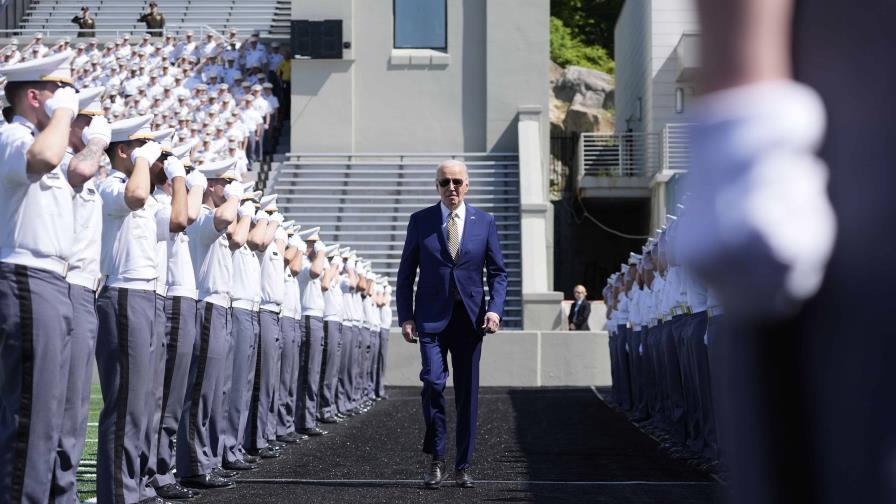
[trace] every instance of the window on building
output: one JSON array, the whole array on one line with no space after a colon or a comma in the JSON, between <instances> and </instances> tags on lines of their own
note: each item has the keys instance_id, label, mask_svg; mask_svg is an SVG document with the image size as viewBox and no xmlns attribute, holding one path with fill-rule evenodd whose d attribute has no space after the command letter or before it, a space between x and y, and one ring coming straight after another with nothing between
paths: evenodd
<instances>
[{"instance_id":1,"label":"window on building","mask_svg":"<svg viewBox=\"0 0 896 504\"><path fill-rule=\"evenodd\" d=\"M679 87L675 91L675 112L681 114L679 113L683 113L684 107L684 89Z\"/></svg>"},{"instance_id":2,"label":"window on building","mask_svg":"<svg viewBox=\"0 0 896 504\"><path fill-rule=\"evenodd\" d=\"M447 49L447 29L446 25L447 15L446 0L393 0L394 36L394 47L412 49L434 49L443 50Z\"/></svg>"}]
</instances>

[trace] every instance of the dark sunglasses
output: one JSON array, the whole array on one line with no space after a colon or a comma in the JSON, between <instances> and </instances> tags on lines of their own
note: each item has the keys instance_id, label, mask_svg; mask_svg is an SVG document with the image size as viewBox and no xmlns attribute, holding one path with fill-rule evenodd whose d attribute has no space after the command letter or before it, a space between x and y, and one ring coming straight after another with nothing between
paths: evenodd
<instances>
[{"instance_id":1,"label":"dark sunglasses","mask_svg":"<svg viewBox=\"0 0 896 504\"><path fill-rule=\"evenodd\" d=\"M439 186L443 188L448 187L449 184L452 184L457 187L461 187L465 181L463 179L455 178L444 178L437 181Z\"/></svg>"}]
</instances>

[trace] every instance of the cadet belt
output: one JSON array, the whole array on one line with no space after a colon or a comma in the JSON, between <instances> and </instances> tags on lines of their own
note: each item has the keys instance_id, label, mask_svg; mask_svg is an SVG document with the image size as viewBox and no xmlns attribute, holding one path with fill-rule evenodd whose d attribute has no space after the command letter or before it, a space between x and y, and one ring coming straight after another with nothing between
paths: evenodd
<instances>
[{"instance_id":1,"label":"cadet belt","mask_svg":"<svg viewBox=\"0 0 896 504\"><path fill-rule=\"evenodd\" d=\"M107 276L105 280L105 284L110 287L131 289L156 291L156 279L132 279L125 277L119 277Z\"/></svg>"},{"instance_id":2,"label":"cadet belt","mask_svg":"<svg viewBox=\"0 0 896 504\"><path fill-rule=\"evenodd\" d=\"M233 300L231 304L232 308L237 308L249 310L255 312L259 311L260 306L259 302L252 301L248 300Z\"/></svg>"},{"instance_id":3,"label":"cadet belt","mask_svg":"<svg viewBox=\"0 0 896 504\"><path fill-rule=\"evenodd\" d=\"M169 286L167 290L167 297L187 297L196 300L198 297L198 291L195 289L191 289L186 287L180 286Z\"/></svg>"},{"instance_id":4,"label":"cadet belt","mask_svg":"<svg viewBox=\"0 0 896 504\"><path fill-rule=\"evenodd\" d=\"M231 306L231 302L230 298L227 294L219 293L211 294L203 298L202 301L214 304L229 309Z\"/></svg>"},{"instance_id":5,"label":"cadet belt","mask_svg":"<svg viewBox=\"0 0 896 504\"><path fill-rule=\"evenodd\" d=\"M706 310L709 318L710 318L722 315L724 312L722 307L718 305L718 307L709 308Z\"/></svg>"},{"instance_id":6,"label":"cadet belt","mask_svg":"<svg viewBox=\"0 0 896 504\"><path fill-rule=\"evenodd\" d=\"M168 286L164 283L157 279L155 282L155 292L163 297L167 297Z\"/></svg>"},{"instance_id":7,"label":"cadet belt","mask_svg":"<svg viewBox=\"0 0 896 504\"><path fill-rule=\"evenodd\" d=\"M66 278L68 271L68 262L56 257L36 257L30 250L5 248L0 250L0 261L50 271L60 275Z\"/></svg>"},{"instance_id":8,"label":"cadet belt","mask_svg":"<svg viewBox=\"0 0 896 504\"><path fill-rule=\"evenodd\" d=\"M101 277L94 276L78 271L70 272L66 275L66 279L69 283L93 290L95 293L98 289L101 282Z\"/></svg>"},{"instance_id":9,"label":"cadet belt","mask_svg":"<svg viewBox=\"0 0 896 504\"><path fill-rule=\"evenodd\" d=\"M281 311L281 305L274 303L263 303L260 305L260 309L261 309L275 313L279 314Z\"/></svg>"}]
</instances>

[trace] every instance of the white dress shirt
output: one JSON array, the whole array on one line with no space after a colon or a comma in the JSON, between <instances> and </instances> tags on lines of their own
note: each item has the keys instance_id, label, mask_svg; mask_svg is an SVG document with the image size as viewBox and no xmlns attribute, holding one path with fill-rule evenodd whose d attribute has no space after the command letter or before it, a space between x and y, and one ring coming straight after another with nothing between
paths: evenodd
<instances>
[{"instance_id":1,"label":"white dress shirt","mask_svg":"<svg viewBox=\"0 0 896 504\"><path fill-rule=\"evenodd\" d=\"M465 219L466 207L464 202L461 203L456 211L458 218L457 217L458 235L458 244L462 243ZM447 233L447 227L450 210L442 203L440 203L440 207L442 214L442 230L447 243L448 236Z\"/></svg>"},{"instance_id":2,"label":"white dress shirt","mask_svg":"<svg viewBox=\"0 0 896 504\"><path fill-rule=\"evenodd\" d=\"M106 284L112 287L116 287L154 290L157 277L156 258L157 229L156 214L159 205L153 197L149 197L143 207L137 210L131 210L126 203L124 195L128 177L121 172L113 169L107 178L100 184L99 191L102 199L103 211L101 267L102 273L107 276Z\"/></svg>"}]
</instances>

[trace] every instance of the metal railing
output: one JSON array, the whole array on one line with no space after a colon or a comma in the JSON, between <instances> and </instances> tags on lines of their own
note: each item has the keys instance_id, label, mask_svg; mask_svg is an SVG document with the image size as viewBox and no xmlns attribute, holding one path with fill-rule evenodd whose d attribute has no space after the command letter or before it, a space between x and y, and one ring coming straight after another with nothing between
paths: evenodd
<instances>
[{"instance_id":1,"label":"metal railing","mask_svg":"<svg viewBox=\"0 0 896 504\"><path fill-rule=\"evenodd\" d=\"M577 171L579 176L618 177L651 177L661 171L673 170L678 171L686 171L690 161L689 149L688 124L668 124L659 133L641 133L633 132L617 134L583 133L578 141Z\"/></svg>"},{"instance_id":2,"label":"metal railing","mask_svg":"<svg viewBox=\"0 0 896 504\"><path fill-rule=\"evenodd\" d=\"M58 37L70 36L73 40L78 37L79 28L73 24L71 28L54 28L24 27L13 29L0 29L0 39L19 38L23 44L28 42L33 34L39 32L43 34L46 40L53 41ZM206 32L211 31L217 34L220 30L227 27L222 25L216 29L206 24L196 24L184 23L178 24L172 23L160 30L164 36L169 33L180 36L191 30L196 35L195 40L202 40ZM94 37L102 41L114 40L126 34L133 36L147 31L143 25L133 29L119 28L99 28L84 30L96 33ZM288 35L280 35L271 33L269 28L258 27L258 31L262 39L269 40L275 39L282 40L289 39Z\"/></svg>"}]
</instances>

